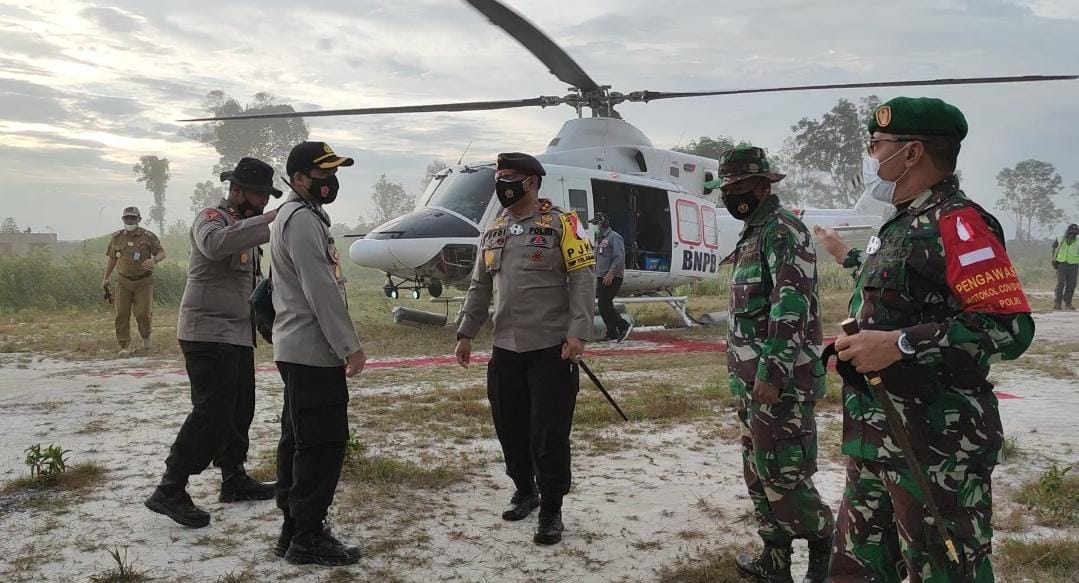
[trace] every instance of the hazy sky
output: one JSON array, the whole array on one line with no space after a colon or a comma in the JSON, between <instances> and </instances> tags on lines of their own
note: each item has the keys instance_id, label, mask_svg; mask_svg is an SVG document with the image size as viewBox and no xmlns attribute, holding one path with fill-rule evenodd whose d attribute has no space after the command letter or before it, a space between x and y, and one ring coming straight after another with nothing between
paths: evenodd
<instances>
[{"instance_id":1,"label":"hazy sky","mask_svg":"<svg viewBox=\"0 0 1079 583\"><path fill-rule=\"evenodd\" d=\"M137 203L146 214L153 198L130 170L141 155L154 154L171 159L172 175L167 197L168 221L190 220L189 199L195 183L207 179L218 156L212 148L180 137L177 119L199 115L205 94L218 88L243 101L264 90L299 108L332 108L563 95L566 89L540 63L468 5L454 0L327 0L317 3L208 1L0 2L0 213L36 230L55 229L63 240L94 236L119 227L122 207ZM1079 2L1072 0L743 1L671 0L513 0L509 3L550 34L593 78L618 90L688 90L966 76L1079 73ZM336 222L354 223L367 209L371 186L382 171L415 192L426 164L437 156L455 161L471 138L473 145L465 160L488 159L501 150L541 151L573 111L565 106L540 110L311 119L311 135L358 159L356 166L341 171L342 195L329 209ZM899 94L940 96L963 109L971 126L960 161L968 194L991 208L999 195L994 175L1002 168L1031 157L1054 163L1068 185L1079 180L1079 82L878 92L883 99ZM835 92L686 99L620 106L621 114L664 148L703 135L729 135L777 150L798 118L820 116L841 97L855 100L868 92ZM1073 215L1076 203L1063 196L1059 202Z\"/></svg>"}]
</instances>

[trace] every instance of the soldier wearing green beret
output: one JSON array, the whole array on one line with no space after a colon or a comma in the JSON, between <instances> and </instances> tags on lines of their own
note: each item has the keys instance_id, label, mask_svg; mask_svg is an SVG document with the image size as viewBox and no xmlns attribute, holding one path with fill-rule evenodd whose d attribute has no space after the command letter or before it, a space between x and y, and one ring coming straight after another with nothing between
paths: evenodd
<instances>
[{"instance_id":1,"label":"soldier wearing green beret","mask_svg":"<svg viewBox=\"0 0 1079 583\"><path fill-rule=\"evenodd\" d=\"M791 212L783 207L770 189L785 176L773 171L762 148L741 146L725 151L720 157L719 178L706 186L720 189L724 204L733 217L746 222L735 251L730 298L727 359L731 390L739 399L738 415L742 428L742 453L745 481L756 512L764 548L757 556L738 554L736 561L739 571L759 581L791 582L792 539L808 540L809 566L804 582L821 583L826 575L834 527L833 511L822 501L812 479L816 466L817 440L814 404L825 394L825 370L821 362L822 330L820 324L815 251L809 229Z\"/></svg>"},{"instance_id":2,"label":"soldier wearing green beret","mask_svg":"<svg viewBox=\"0 0 1079 583\"><path fill-rule=\"evenodd\" d=\"M844 425L842 451L849 456L844 493L838 515L829 582L898 582L909 575L911 582L992 581L991 551L992 473L1001 456L1003 436L998 404L988 377L990 363L1018 358L1031 343L1034 331L1029 305L1005 250L1000 222L960 191L954 168L968 125L959 109L938 99L898 97L877 108L868 123L869 137L862 170L866 193L897 208L863 250L852 249L830 229L814 228L823 246L840 263L852 270L856 286L848 308L862 332L837 338L838 369L844 380ZM878 372L888 398L892 401L930 491L926 493L918 486L888 425L886 413L867 386L865 373ZM958 553L958 561L951 560L927 510L926 495L935 502Z\"/></svg>"}]
</instances>

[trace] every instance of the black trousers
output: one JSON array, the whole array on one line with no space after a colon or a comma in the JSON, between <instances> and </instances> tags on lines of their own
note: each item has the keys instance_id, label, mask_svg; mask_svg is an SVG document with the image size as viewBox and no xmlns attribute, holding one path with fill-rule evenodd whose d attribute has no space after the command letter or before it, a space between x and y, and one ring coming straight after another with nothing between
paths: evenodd
<instances>
[{"instance_id":1,"label":"black trousers","mask_svg":"<svg viewBox=\"0 0 1079 583\"><path fill-rule=\"evenodd\" d=\"M278 361L277 366L285 385L283 409L281 415L281 435L277 452L276 502L285 515L285 521L294 523L296 533L320 531L334 497L341 472L348 434L347 404L349 397L344 367L316 367Z\"/></svg>"},{"instance_id":2,"label":"black trousers","mask_svg":"<svg viewBox=\"0 0 1079 583\"><path fill-rule=\"evenodd\" d=\"M1058 280L1055 292L1055 304L1073 305L1073 300L1076 287L1077 277L1079 274L1079 265L1073 264L1059 263L1057 269L1057 278Z\"/></svg>"},{"instance_id":3,"label":"black trousers","mask_svg":"<svg viewBox=\"0 0 1079 583\"><path fill-rule=\"evenodd\" d=\"M253 348L222 343L181 341L180 346L184 356L191 387L192 410L185 420L171 448L166 465L171 473L191 475L200 473L212 463L220 468L232 468L246 462L249 445L248 432L254 415L255 391Z\"/></svg>"},{"instance_id":4,"label":"black trousers","mask_svg":"<svg viewBox=\"0 0 1079 583\"><path fill-rule=\"evenodd\" d=\"M571 482L570 453L570 435L579 383L578 366L561 358L561 345L545 349L521 353L495 347L488 368L488 394L496 432L504 453L507 475L520 487L531 484L535 480L543 500L558 504L569 490Z\"/></svg>"},{"instance_id":5,"label":"black trousers","mask_svg":"<svg viewBox=\"0 0 1079 583\"><path fill-rule=\"evenodd\" d=\"M607 330L607 337L612 338L620 337L620 331L628 327L628 322L623 319L614 308L613 301L620 289L624 278L616 277L609 286L603 284L603 278L597 278L597 284L596 289L598 301L598 310L605 325Z\"/></svg>"}]
</instances>

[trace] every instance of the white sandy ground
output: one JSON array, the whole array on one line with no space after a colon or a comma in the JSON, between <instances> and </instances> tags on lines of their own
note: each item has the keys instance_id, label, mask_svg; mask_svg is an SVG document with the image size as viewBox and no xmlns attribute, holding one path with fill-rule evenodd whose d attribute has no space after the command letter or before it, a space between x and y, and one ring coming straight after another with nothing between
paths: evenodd
<instances>
[{"instance_id":1,"label":"white sandy ground","mask_svg":"<svg viewBox=\"0 0 1079 583\"><path fill-rule=\"evenodd\" d=\"M332 576L334 570L288 565L269 552L279 526L279 515L271 502L222 505L215 500L219 478L214 468L192 479L192 497L213 513L213 524L207 529L187 530L141 506L159 477L167 449L189 407L186 378L173 362L163 365L142 359L80 363L23 355L0 355L0 411L4 419L0 442L0 481L24 475L23 448L32 443L60 443L73 451L72 462L94 461L108 468L107 483L61 513L28 509L23 499L0 499L0 581L84 581L112 566L104 548L123 547L137 566L161 581L212 581L247 569L252 581L320 581ZM608 429L607 434L631 440L635 447L615 453L579 455L574 459L575 485L564 506L567 531L562 545L539 549L530 543L534 519L508 524L497 516L510 491L503 473L496 440L486 435L466 444L435 444L447 457L463 450L486 462L464 482L439 492L425 493L431 517L407 530L416 542L369 558L346 570L360 581L379 570L412 581L653 581L657 568L723 543L756 547L754 528L743 519L749 509L736 445L707 439L712 423L696 422L665 428ZM1074 447L1075 416L1079 413L1079 385L1021 368L1022 360L993 374L999 389L1022 398L1000 401L1006 433L1017 437L1025 455L997 470L998 513L1009 507L1005 492L1040 474L1049 463L1079 464ZM273 448L278 432L276 419L280 406L280 379L270 371L258 375L258 406L252 428L253 455ZM1038 315L1038 342L1079 342L1079 314L1058 312ZM337 535L370 546L400 534L392 524L337 525ZM827 500L837 508L842 488L842 467L839 461L823 461L815 481ZM385 440L378 454L407 456L423 435L402 435ZM403 397L430 391L429 382L396 387ZM353 390L352 407L362 407L364 393L386 393L387 387ZM822 429L838 427L838 416L829 413L818 420ZM126 375L122 367L138 370L153 366L156 374L146 377ZM804 568L804 545L796 544L796 575Z\"/></svg>"}]
</instances>

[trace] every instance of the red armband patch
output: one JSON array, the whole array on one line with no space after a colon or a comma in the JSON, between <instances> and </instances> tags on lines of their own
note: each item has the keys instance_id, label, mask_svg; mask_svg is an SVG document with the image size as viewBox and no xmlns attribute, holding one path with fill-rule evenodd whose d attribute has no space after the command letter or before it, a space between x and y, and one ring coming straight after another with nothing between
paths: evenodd
<instances>
[{"instance_id":1,"label":"red armband patch","mask_svg":"<svg viewBox=\"0 0 1079 583\"><path fill-rule=\"evenodd\" d=\"M1029 313L1031 309L1023 291L1017 274L1008 257L1003 244L989 228L976 208L964 208L944 214L939 224L946 262L946 279L954 295L962 301L965 311L976 311L1003 314Z\"/></svg>"},{"instance_id":2,"label":"red armband patch","mask_svg":"<svg viewBox=\"0 0 1079 583\"><path fill-rule=\"evenodd\" d=\"M216 209L207 209L204 213L207 220L214 221L218 219L221 215L220 211Z\"/></svg>"}]
</instances>

